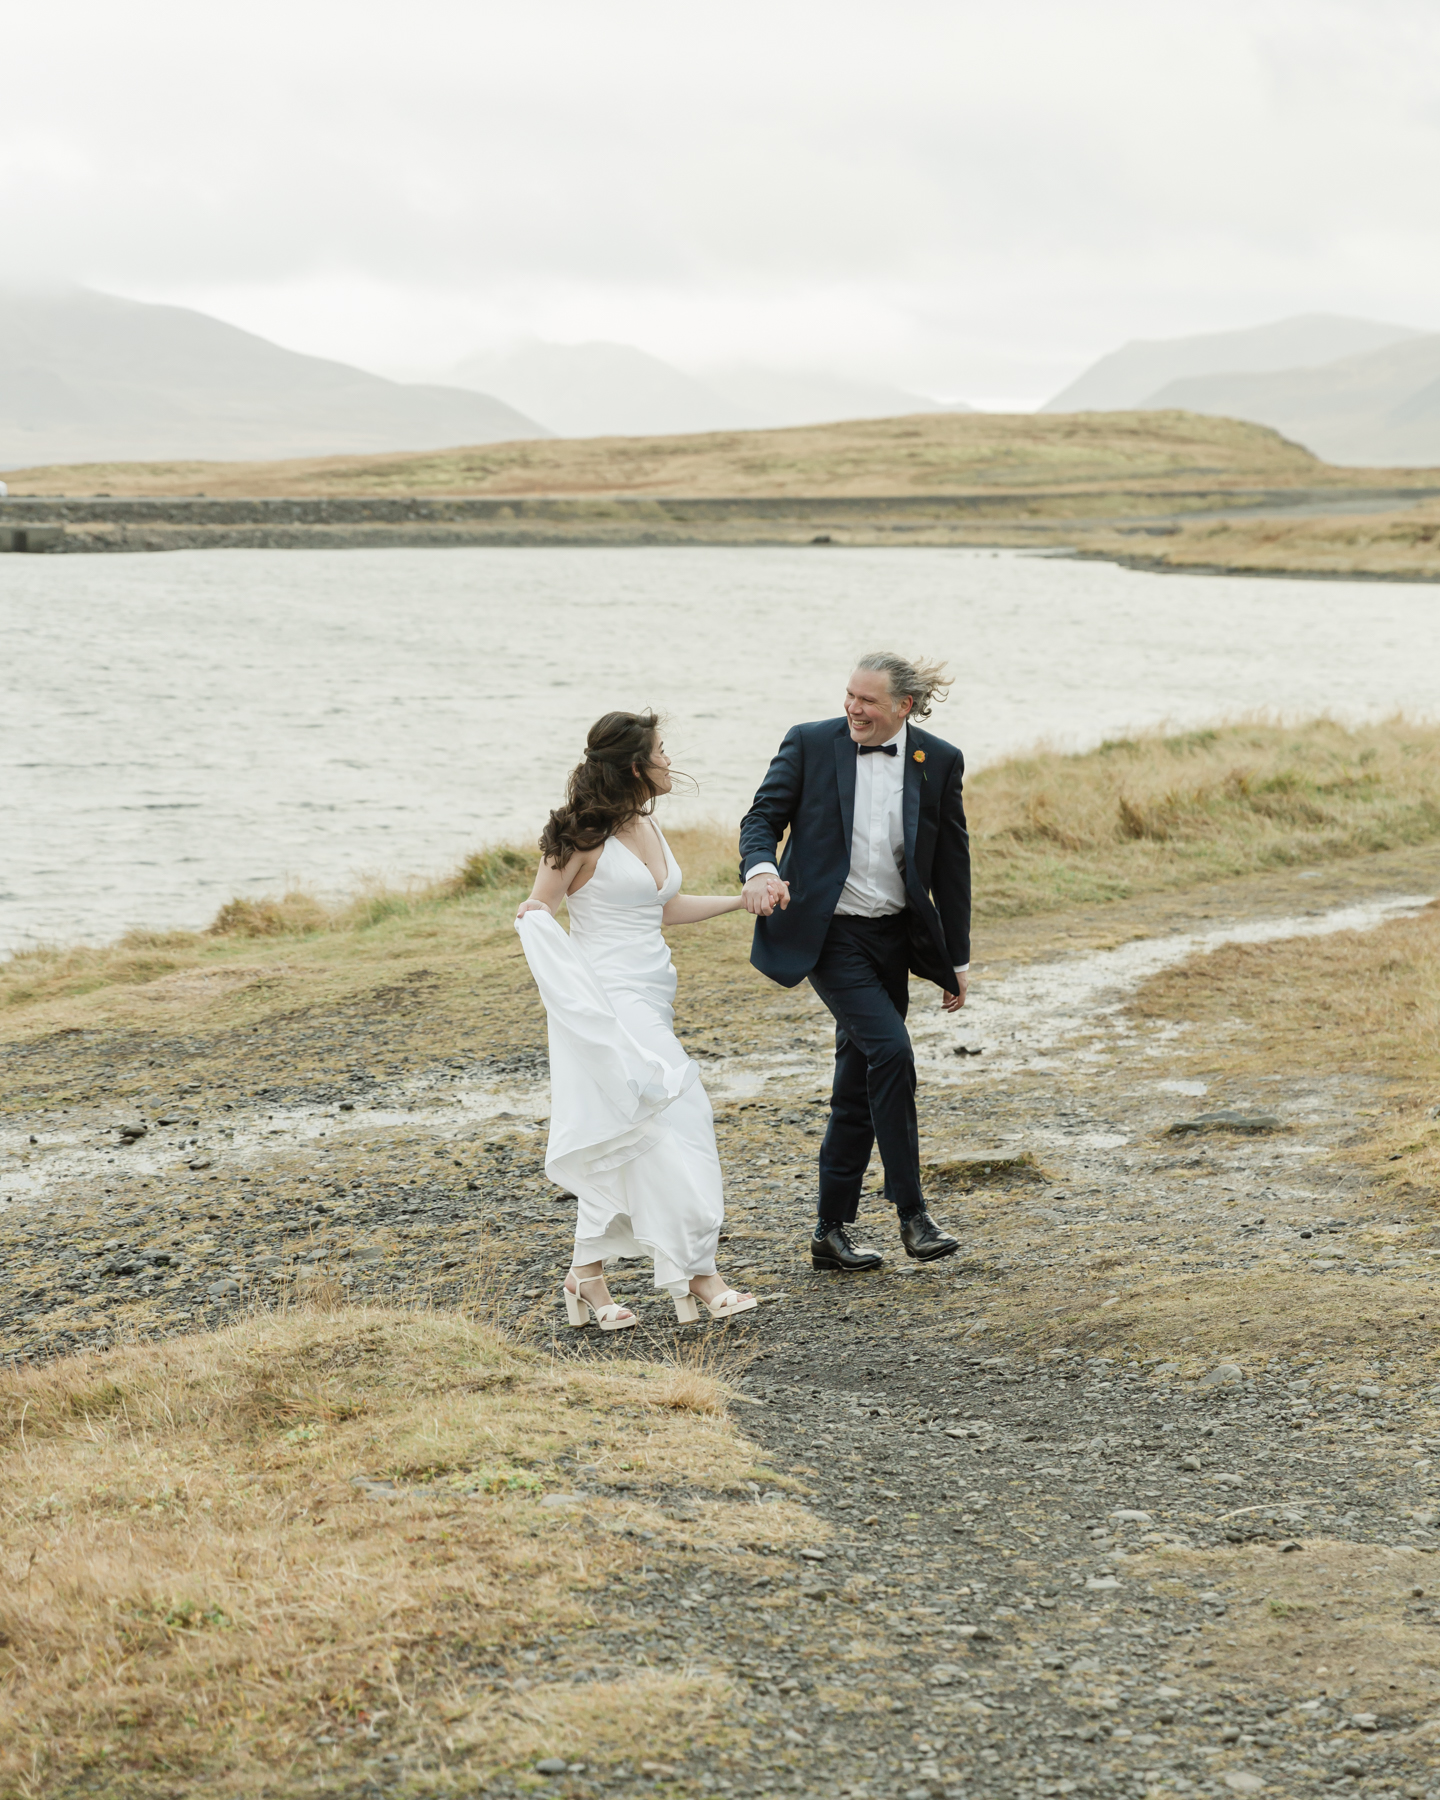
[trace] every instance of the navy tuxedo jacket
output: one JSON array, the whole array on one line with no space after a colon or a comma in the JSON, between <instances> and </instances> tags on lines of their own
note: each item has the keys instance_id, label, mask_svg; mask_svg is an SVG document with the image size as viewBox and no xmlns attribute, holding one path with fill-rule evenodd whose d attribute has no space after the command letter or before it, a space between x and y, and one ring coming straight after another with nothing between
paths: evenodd
<instances>
[{"instance_id":1,"label":"navy tuxedo jacket","mask_svg":"<svg viewBox=\"0 0 1440 1800\"><path fill-rule=\"evenodd\" d=\"M794 726L786 735L741 826L741 880L758 864L775 861L778 842L788 829L789 837L777 867L790 885L790 907L756 919L751 961L783 987L797 986L814 967L849 874L858 752L844 718ZM911 970L953 993L958 990L953 970L968 963L971 892L969 841L962 796L963 756L957 748L911 724L907 740L903 803L904 863Z\"/></svg>"}]
</instances>

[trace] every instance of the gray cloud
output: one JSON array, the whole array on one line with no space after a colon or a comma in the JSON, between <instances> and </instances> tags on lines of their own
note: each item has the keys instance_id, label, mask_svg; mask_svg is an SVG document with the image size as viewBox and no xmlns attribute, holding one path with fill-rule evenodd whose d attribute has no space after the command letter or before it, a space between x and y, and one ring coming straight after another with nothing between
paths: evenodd
<instances>
[{"instance_id":1,"label":"gray cloud","mask_svg":"<svg viewBox=\"0 0 1440 1800\"><path fill-rule=\"evenodd\" d=\"M631 0L586 5L303 0L226 10L155 0L59 0L5 16L7 91L0 126L4 279L77 279L121 293L198 305L291 345L394 370L441 366L479 345L517 335L625 340L691 366L733 358L821 364L938 393L1042 396L1122 338L1228 328L1295 311L1330 310L1440 327L1440 12L1427 0L1013 0L1004 9L972 0L739 0L709 11Z\"/></svg>"}]
</instances>

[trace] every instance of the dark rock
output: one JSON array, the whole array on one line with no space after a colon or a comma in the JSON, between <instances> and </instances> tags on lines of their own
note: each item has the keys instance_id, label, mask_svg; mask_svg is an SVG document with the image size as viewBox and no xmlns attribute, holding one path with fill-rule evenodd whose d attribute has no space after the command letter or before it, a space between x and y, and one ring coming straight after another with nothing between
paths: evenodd
<instances>
[{"instance_id":1,"label":"dark rock","mask_svg":"<svg viewBox=\"0 0 1440 1800\"><path fill-rule=\"evenodd\" d=\"M1272 1131L1280 1128L1281 1120L1277 1115L1257 1112L1244 1112L1232 1109L1221 1109L1172 1123L1165 1134L1177 1136L1224 1130L1253 1133Z\"/></svg>"}]
</instances>

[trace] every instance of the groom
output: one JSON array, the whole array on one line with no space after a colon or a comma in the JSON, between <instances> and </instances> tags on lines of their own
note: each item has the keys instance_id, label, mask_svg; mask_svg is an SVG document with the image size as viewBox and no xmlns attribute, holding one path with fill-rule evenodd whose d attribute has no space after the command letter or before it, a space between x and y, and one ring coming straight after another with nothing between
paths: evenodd
<instances>
[{"instance_id":1,"label":"groom","mask_svg":"<svg viewBox=\"0 0 1440 1800\"><path fill-rule=\"evenodd\" d=\"M852 1271L879 1267L882 1254L854 1244L850 1235L872 1149L877 1143L885 1170L885 1196L896 1204L906 1254L925 1261L947 1256L960 1247L929 1218L920 1184L914 1056L905 1022L910 971L938 984L948 1013L964 1007L969 970L970 858L962 794L963 756L958 749L916 726L949 688L941 667L877 653L861 659L848 682L844 718L794 726L786 735L741 826L740 844L745 906L757 918L751 961L781 986L794 987L807 978L836 1021L836 1058L830 1117L819 1155L819 1217L810 1248L814 1269ZM776 845L788 829L789 838L777 871Z\"/></svg>"}]
</instances>

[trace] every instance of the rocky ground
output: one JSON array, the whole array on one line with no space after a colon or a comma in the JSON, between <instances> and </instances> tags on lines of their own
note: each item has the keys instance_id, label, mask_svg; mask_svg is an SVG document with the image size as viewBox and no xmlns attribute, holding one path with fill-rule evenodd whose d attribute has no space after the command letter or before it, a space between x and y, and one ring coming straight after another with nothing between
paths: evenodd
<instances>
[{"instance_id":1,"label":"rocky ground","mask_svg":"<svg viewBox=\"0 0 1440 1800\"><path fill-rule=\"evenodd\" d=\"M361 1036L322 1082L220 1075L204 1046L168 1044L137 1076L130 1039L18 1042L7 1049L0 1339L11 1358L35 1358L140 1334L192 1330L312 1291L480 1306L559 1357L698 1357L734 1378L745 1424L778 1485L755 1484L755 1542L744 1556L703 1547L704 1482L645 1497L646 1568L599 1603L594 1628L524 1642L485 1678L522 1708L539 1685L604 1680L642 1663L706 1670L731 1698L729 1724L709 1745L655 1744L645 1761L515 1768L493 1792L828 1792L858 1796L1308 1793L1440 1794L1435 1480L1434 1222L1427 1207L1382 1196L1346 1152L1386 1100L1379 1080L1274 1070L1209 1084L1193 1075L1201 1045L1125 1009L1138 980L1224 936L1372 923L1440 890L1440 856L1417 854L995 931L970 1014L955 1026L918 1012L925 1146L937 1216L964 1239L963 1255L926 1269L906 1264L876 1192L862 1224L889 1259L882 1273L848 1280L811 1274L804 1248L823 1105L825 1020L801 994L765 1016L737 1055L720 996L698 987L685 1025L714 1095L731 1212L720 1267L764 1297L758 1311L725 1327L676 1328L636 1267L614 1281L645 1325L619 1338L566 1332L556 1300L572 1219L542 1175L543 1067L534 1053L388 1062ZM399 1793L446 1784L444 1750L375 1752L354 1791ZM583 1520L588 1499L633 1491L620 1465L560 1469L553 1499ZM764 1511L797 1485L814 1518L812 1543L767 1547ZM1279 1119L1278 1127L1167 1135L1220 1102ZM119 1109L105 1095L120 1071L133 1091Z\"/></svg>"}]
</instances>

